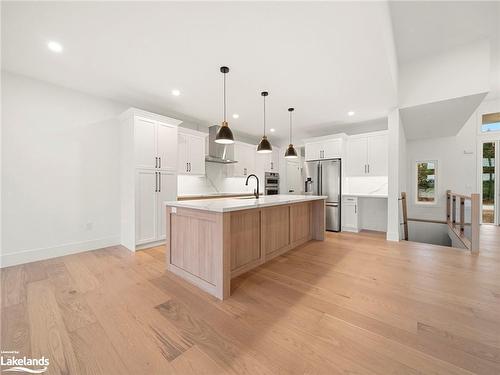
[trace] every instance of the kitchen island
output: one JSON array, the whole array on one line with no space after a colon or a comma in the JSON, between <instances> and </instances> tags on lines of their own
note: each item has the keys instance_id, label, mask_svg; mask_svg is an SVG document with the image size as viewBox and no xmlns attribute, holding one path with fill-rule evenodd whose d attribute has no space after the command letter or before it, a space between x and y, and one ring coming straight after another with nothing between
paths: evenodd
<instances>
[{"instance_id":1,"label":"kitchen island","mask_svg":"<svg viewBox=\"0 0 500 375\"><path fill-rule=\"evenodd\" d=\"M258 199L253 197L165 202L166 210L166 259L167 269L220 299L227 298L230 294L231 279L253 268L310 240L324 240L325 224L325 196L299 195L275 195L262 197Z\"/></svg>"}]
</instances>

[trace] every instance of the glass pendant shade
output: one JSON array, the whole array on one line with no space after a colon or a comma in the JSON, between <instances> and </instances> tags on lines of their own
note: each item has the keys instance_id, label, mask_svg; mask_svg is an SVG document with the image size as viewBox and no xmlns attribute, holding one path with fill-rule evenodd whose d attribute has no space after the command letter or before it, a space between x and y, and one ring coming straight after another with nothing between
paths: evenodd
<instances>
[{"instance_id":1,"label":"glass pendant shade","mask_svg":"<svg viewBox=\"0 0 500 375\"><path fill-rule=\"evenodd\" d=\"M271 153L272 151L272 147L266 136L263 136L257 148L257 152L260 153Z\"/></svg>"},{"instance_id":2,"label":"glass pendant shade","mask_svg":"<svg viewBox=\"0 0 500 375\"><path fill-rule=\"evenodd\" d=\"M224 119L216 135L215 142L221 144L230 144L234 143L234 137L232 132L226 120L226 75L229 71L228 67L224 66L220 68L221 73L223 73L223 115Z\"/></svg>"},{"instance_id":3,"label":"glass pendant shade","mask_svg":"<svg viewBox=\"0 0 500 375\"><path fill-rule=\"evenodd\" d=\"M285 158L289 158L289 159L298 157L298 155L292 143L292 113L294 110L294 108L288 108L288 111L290 115L290 135L289 133L290 139L290 143L285 153Z\"/></svg>"},{"instance_id":4,"label":"glass pendant shade","mask_svg":"<svg viewBox=\"0 0 500 375\"><path fill-rule=\"evenodd\" d=\"M263 117L264 133L262 138L257 148L257 153L271 153L272 151L272 147L267 137L265 132L266 128L266 100L265 100L269 93L265 91L260 93L263 98Z\"/></svg>"},{"instance_id":5,"label":"glass pendant shade","mask_svg":"<svg viewBox=\"0 0 500 375\"><path fill-rule=\"evenodd\" d=\"M287 149L285 153L285 158L297 158L298 156L298 155L293 145L291 144L290 144Z\"/></svg>"}]
</instances>

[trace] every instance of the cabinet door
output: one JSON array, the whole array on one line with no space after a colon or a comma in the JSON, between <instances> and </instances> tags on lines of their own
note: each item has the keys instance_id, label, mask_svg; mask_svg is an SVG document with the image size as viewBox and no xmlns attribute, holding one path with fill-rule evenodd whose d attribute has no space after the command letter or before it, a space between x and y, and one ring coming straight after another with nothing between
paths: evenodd
<instances>
[{"instance_id":1,"label":"cabinet door","mask_svg":"<svg viewBox=\"0 0 500 375\"><path fill-rule=\"evenodd\" d=\"M314 160L318 160L321 158L322 152L322 147L321 143L317 142L313 142L315 143L307 143L305 146L305 155L306 161Z\"/></svg>"},{"instance_id":2,"label":"cabinet door","mask_svg":"<svg viewBox=\"0 0 500 375\"><path fill-rule=\"evenodd\" d=\"M346 203L344 202L342 206L342 229L352 230L357 231L358 229L358 225L357 204L355 203Z\"/></svg>"},{"instance_id":3,"label":"cabinet door","mask_svg":"<svg viewBox=\"0 0 500 375\"><path fill-rule=\"evenodd\" d=\"M364 136L363 138L353 138L348 141L345 161L346 167L345 176L362 176L366 175L367 171L367 140Z\"/></svg>"},{"instance_id":4,"label":"cabinet door","mask_svg":"<svg viewBox=\"0 0 500 375\"><path fill-rule=\"evenodd\" d=\"M189 141L189 136L181 133L178 133L178 162L177 170L179 174L188 174L188 169Z\"/></svg>"},{"instance_id":5,"label":"cabinet door","mask_svg":"<svg viewBox=\"0 0 500 375\"><path fill-rule=\"evenodd\" d=\"M205 174L205 138L197 136L189 136L189 153L188 162L190 163L189 168L189 173L201 175Z\"/></svg>"},{"instance_id":6,"label":"cabinet door","mask_svg":"<svg viewBox=\"0 0 500 375\"><path fill-rule=\"evenodd\" d=\"M342 141L339 139L333 139L335 140L330 140L322 142L323 148L322 146L323 153L322 158L325 159L340 158L341 156L341 149Z\"/></svg>"},{"instance_id":7,"label":"cabinet door","mask_svg":"<svg viewBox=\"0 0 500 375\"><path fill-rule=\"evenodd\" d=\"M172 201L176 200L177 192L177 180L176 176L174 172L166 171L158 171L158 182L157 205L157 240L164 240L166 237L166 209L163 203L167 201Z\"/></svg>"},{"instance_id":8,"label":"cabinet door","mask_svg":"<svg viewBox=\"0 0 500 375\"><path fill-rule=\"evenodd\" d=\"M158 185L158 172L154 170L138 170L136 173L136 245L155 241L157 236L157 202L156 198Z\"/></svg>"},{"instance_id":9,"label":"cabinet door","mask_svg":"<svg viewBox=\"0 0 500 375\"><path fill-rule=\"evenodd\" d=\"M376 176L388 176L388 142L387 135L382 135L372 136L368 137L368 155L367 159L368 167L368 171L369 175Z\"/></svg>"},{"instance_id":10,"label":"cabinet door","mask_svg":"<svg viewBox=\"0 0 500 375\"><path fill-rule=\"evenodd\" d=\"M234 151L235 159L239 162L231 165L232 176L238 177L242 177L247 176L255 171L255 157L256 149L254 146L242 143L235 143L234 147Z\"/></svg>"},{"instance_id":11,"label":"cabinet door","mask_svg":"<svg viewBox=\"0 0 500 375\"><path fill-rule=\"evenodd\" d=\"M257 147L253 145L245 145L245 157L246 171L246 175L253 174L257 173L256 172L256 156L257 152L256 151Z\"/></svg>"},{"instance_id":12,"label":"cabinet door","mask_svg":"<svg viewBox=\"0 0 500 375\"><path fill-rule=\"evenodd\" d=\"M177 170L177 127L160 123L158 123L157 128L157 155L159 158L159 163L158 168L164 170Z\"/></svg>"},{"instance_id":13,"label":"cabinet door","mask_svg":"<svg viewBox=\"0 0 500 375\"><path fill-rule=\"evenodd\" d=\"M135 147L134 151L135 155L135 164L137 168L156 168L156 123L153 121L141 118L135 118L134 131L134 139Z\"/></svg>"}]
</instances>

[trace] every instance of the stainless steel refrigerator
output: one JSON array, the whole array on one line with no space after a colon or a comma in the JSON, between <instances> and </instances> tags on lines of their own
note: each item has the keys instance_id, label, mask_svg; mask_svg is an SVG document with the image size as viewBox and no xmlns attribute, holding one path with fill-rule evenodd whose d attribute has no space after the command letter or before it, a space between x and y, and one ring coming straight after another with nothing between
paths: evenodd
<instances>
[{"instance_id":1,"label":"stainless steel refrigerator","mask_svg":"<svg viewBox=\"0 0 500 375\"><path fill-rule=\"evenodd\" d=\"M341 205L340 206L341 188L341 159L326 160L306 162L303 172L305 192L314 194L327 196L326 203L326 230L331 231L340 231Z\"/></svg>"}]
</instances>

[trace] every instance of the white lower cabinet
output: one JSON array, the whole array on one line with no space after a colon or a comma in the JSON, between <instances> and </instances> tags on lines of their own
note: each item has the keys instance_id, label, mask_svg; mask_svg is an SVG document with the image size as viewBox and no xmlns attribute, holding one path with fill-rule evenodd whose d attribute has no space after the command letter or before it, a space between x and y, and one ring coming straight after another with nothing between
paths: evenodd
<instances>
[{"instance_id":1,"label":"white lower cabinet","mask_svg":"<svg viewBox=\"0 0 500 375\"><path fill-rule=\"evenodd\" d=\"M147 170L137 170L136 181L136 244L141 244L156 241L157 211L157 171L145 169Z\"/></svg>"},{"instance_id":2,"label":"white lower cabinet","mask_svg":"<svg viewBox=\"0 0 500 375\"><path fill-rule=\"evenodd\" d=\"M343 197L342 200L341 213L342 211L342 231L359 232L358 206L358 197Z\"/></svg>"},{"instance_id":3,"label":"white lower cabinet","mask_svg":"<svg viewBox=\"0 0 500 375\"><path fill-rule=\"evenodd\" d=\"M163 202L175 199L177 179L175 172L147 170L137 170L136 179L136 245L140 245L165 240L165 210L163 207Z\"/></svg>"}]
</instances>

